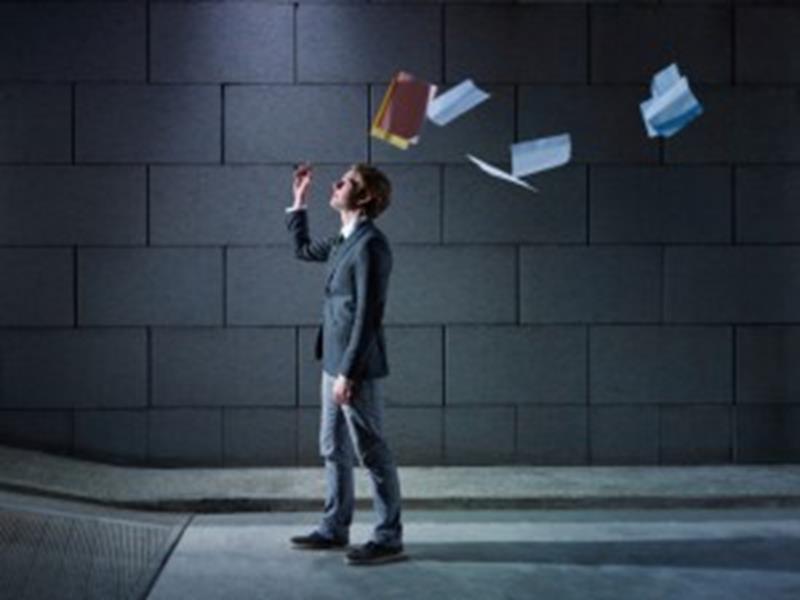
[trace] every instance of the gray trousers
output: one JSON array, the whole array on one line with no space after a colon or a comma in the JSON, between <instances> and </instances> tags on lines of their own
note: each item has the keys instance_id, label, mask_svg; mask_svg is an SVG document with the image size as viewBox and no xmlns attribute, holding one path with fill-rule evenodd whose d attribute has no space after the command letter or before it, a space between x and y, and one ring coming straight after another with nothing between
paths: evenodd
<instances>
[{"instance_id":1,"label":"gray trousers","mask_svg":"<svg viewBox=\"0 0 800 600\"><path fill-rule=\"evenodd\" d=\"M322 401L319 438L319 450L325 464L326 494L323 517L318 531L328 537L348 541L355 503L355 490L353 468L359 464L367 469L372 483L374 509L377 520L371 540L376 542L392 546L402 545L402 537L400 484L396 466L383 434L383 380L369 379L359 382L355 396L348 405L338 405L333 398L334 377L323 371L321 386Z\"/></svg>"}]
</instances>

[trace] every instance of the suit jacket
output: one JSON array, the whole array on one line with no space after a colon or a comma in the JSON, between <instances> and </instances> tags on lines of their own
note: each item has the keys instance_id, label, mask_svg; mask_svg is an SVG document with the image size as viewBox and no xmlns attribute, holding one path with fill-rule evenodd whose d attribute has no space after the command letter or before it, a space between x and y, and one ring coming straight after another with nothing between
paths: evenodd
<instances>
[{"instance_id":1,"label":"suit jacket","mask_svg":"<svg viewBox=\"0 0 800 600\"><path fill-rule=\"evenodd\" d=\"M360 222L344 241L336 243L338 235L319 240L311 240L309 233L307 209L287 212L286 223L293 240L296 257L304 261L327 262L322 324L318 331L315 347L315 358L323 360L323 369L332 376L343 374L350 379L365 379L386 377L389 373L383 324L383 319L392 264L392 255L388 239L370 218Z\"/></svg>"}]
</instances>

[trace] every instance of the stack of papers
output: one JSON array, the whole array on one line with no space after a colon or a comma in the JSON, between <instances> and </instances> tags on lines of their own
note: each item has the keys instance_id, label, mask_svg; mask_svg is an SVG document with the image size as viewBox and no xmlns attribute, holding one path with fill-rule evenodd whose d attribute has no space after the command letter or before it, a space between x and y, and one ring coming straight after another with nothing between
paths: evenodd
<instances>
[{"instance_id":1,"label":"stack of papers","mask_svg":"<svg viewBox=\"0 0 800 600\"><path fill-rule=\"evenodd\" d=\"M690 90L687 78L681 76L677 65L673 63L655 75L652 80L651 87L651 98L641 103L640 108L647 132L650 139L659 135L665 137L670 137L679 131L703 112L702 107Z\"/></svg>"},{"instance_id":2,"label":"stack of papers","mask_svg":"<svg viewBox=\"0 0 800 600\"><path fill-rule=\"evenodd\" d=\"M488 93L476 87L471 79L467 79L461 83L438 96L428 105L427 118L439 126L444 126L459 116L473 108L490 97Z\"/></svg>"},{"instance_id":3,"label":"stack of papers","mask_svg":"<svg viewBox=\"0 0 800 600\"><path fill-rule=\"evenodd\" d=\"M416 144L419 139L419 132L426 116L428 105L436 91L436 86L423 81L404 71L399 71L392 79L372 124L371 135L402 149L407 149L410 144Z\"/></svg>"},{"instance_id":4,"label":"stack of papers","mask_svg":"<svg viewBox=\"0 0 800 600\"><path fill-rule=\"evenodd\" d=\"M569 162L571 155L571 138L569 134L563 134L515 143L510 146L512 167L510 173L488 163L468 153L466 157L488 174L521 186L534 192L539 190L520 178L560 166Z\"/></svg>"}]
</instances>

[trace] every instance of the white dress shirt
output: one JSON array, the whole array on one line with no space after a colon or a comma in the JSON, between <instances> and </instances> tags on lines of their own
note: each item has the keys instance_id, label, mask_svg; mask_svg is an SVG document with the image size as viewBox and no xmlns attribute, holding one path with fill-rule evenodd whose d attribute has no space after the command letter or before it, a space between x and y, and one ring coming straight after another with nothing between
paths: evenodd
<instances>
[{"instance_id":1,"label":"white dress shirt","mask_svg":"<svg viewBox=\"0 0 800 600\"><path fill-rule=\"evenodd\" d=\"M352 233L358 224L368 218L365 214L359 213L356 218L341 228L340 232L345 239ZM285 212L292 212L298 210L306 210L306 206L301 206L299 207L287 207Z\"/></svg>"}]
</instances>

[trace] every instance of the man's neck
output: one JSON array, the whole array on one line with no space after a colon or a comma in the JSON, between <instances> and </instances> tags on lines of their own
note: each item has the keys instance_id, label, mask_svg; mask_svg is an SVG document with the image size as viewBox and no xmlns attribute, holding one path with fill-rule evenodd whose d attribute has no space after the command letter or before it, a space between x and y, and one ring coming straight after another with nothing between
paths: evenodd
<instances>
[{"instance_id":1,"label":"man's neck","mask_svg":"<svg viewBox=\"0 0 800 600\"><path fill-rule=\"evenodd\" d=\"M359 218L361 211L342 210L340 213L341 217L342 227L344 227L352 223Z\"/></svg>"}]
</instances>

